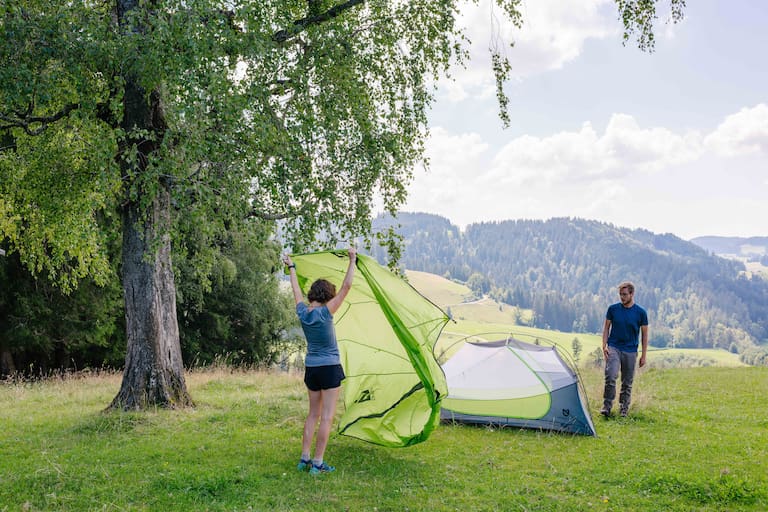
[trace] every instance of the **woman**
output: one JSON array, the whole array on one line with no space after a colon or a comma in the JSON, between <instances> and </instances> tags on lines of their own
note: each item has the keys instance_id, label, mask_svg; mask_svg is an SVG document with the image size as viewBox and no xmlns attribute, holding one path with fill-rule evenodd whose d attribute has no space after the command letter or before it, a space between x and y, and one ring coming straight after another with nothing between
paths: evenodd
<instances>
[{"instance_id":1,"label":"woman","mask_svg":"<svg viewBox=\"0 0 768 512\"><path fill-rule=\"evenodd\" d=\"M334 471L335 467L328 465L324 460L324 454L330 434L342 381L345 377L340 358L333 320L333 315L341 306L352 286L356 259L356 249L351 247L348 251L349 257L349 265L340 289L337 293L334 285L325 279L318 279L311 286L308 296L309 304L305 303L297 280L296 266L288 255L284 256L283 262L288 266L291 284L296 305L296 311L307 340L307 349L304 381L308 389L309 401L309 412L304 425L302 440L302 450L298 469L302 471L308 469L312 475ZM311 443L317 427L314 458L310 458Z\"/></svg>"}]
</instances>

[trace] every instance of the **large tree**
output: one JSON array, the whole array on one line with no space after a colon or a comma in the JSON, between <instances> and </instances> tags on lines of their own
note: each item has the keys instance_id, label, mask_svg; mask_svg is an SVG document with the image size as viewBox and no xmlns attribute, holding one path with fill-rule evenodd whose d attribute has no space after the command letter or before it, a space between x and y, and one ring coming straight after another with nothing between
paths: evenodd
<instances>
[{"instance_id":1,"label":"large tree","mask_svg":"<svg viewBox=\"0 0 768 512\"><path fill-rule=\"evenodd\" d=\"M308 244L321 229L331 241L369 232L373 202L379 198L392 214L404 200L412 169L422 156L434 80L466 56L465 41L456 22L460 0L0 0L0 235L6 248L16 252L33 272L45 275L68 291L85 275L103 283L111 272L105 248L114 231L101 229L116 211L122 239L121 275L126 309L127 354L122 386L111 406L125 410L155 405L174 407L192 403L185 386L179 339L171 251L180 215L209 237L249 218L286 219L285 238L296 245ZM651 45L656 0L616 0L627 34L637 33L641 47ZM492 58L505 120L503 83L510 66L498 52ZM495 0L499 10L520 24L520 0ZM684 0L670 0L677 17Z\"/></svg>"}]
</instances>

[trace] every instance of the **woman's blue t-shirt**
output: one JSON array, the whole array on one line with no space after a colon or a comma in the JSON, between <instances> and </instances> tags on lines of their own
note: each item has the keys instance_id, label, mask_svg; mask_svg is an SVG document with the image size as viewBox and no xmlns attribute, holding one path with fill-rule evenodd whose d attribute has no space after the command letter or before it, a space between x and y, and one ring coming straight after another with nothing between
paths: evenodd
<instances>
[{"instance_id":1,"label":"woman's blue t-shirt","mask_svg":"<svg viewBox=\"0 0 768 512\"><path fill-rule=\"evenodd\" d=\"M608 345L616 348L624 352L638 352L639 334L642 326L648 325L648 319L646 311L641 307L635 304L629 308L624 307L621 303L617 303L610 306L606 314L606 319L611 321L610 331L608 339Z\"/></svg>"},{"instance_id":2,"label":"woman's blue t-shirt","mask_svg":"<svg viewBox=\"0 0 768 512\"><path fill-rule=\"evenodd\" d=\"M312 367L340 364L340 356L333 321L333 317L326 305L311 309L305 302L299 302L296 307L297 314L302 326L307 342L307 353L305 359L305 366Z\"/></svg>"}]
</instances>

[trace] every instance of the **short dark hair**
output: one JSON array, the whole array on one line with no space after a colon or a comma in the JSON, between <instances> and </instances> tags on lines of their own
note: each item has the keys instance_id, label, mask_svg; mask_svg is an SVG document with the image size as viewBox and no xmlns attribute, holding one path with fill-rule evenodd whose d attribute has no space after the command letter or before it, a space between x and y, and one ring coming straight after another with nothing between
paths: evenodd
<instances>
[{"instance_id":1,"label":"short dark hair","mask_svg":"<svg viewBox=\"0 0 768 512\"><path fill-rule=\"evenodd\" d=\"M621 292L621 290L625 288L630 292L628 293L633 294L635 290L635 287L633 283L629 281L626 281L621 283L618 287L619 292Z\"/></svg>"},{"instance_id":2,"label":"short dark hair","mask_svg":"<svg viewBox=\"0 0 768 512\"><path fill-rule=\"evenodd\" d=\"M317 279L311 286L308 295L308 300L311 302L315 301L323 304L327 302L336 295L336 290L335 285L324 279Z\"/></svg>"}]
</instances>

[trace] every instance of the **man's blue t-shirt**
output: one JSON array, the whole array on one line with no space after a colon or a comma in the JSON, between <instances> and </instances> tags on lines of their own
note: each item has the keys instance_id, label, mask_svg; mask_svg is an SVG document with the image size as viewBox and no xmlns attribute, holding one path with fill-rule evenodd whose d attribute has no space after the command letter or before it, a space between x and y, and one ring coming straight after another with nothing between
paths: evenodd
<instances>
[{"instance_id":1,"label":"man's blue t-shirt","mask_svg":"<svg viewBox=\"0 0 768 512\"><path fill-rule=\"evenodd\" d=\"M635 304L629 308L624 307L621 303L617 303L610 306L606 314L606 319L611 321L611 325L608 340L608 345L616 348L624 352L637 352L641 326L648 326L648 319L646 311L641 307Z\"/></svg>"},{"instance_id":2,"label":"man's blue t-shirt","mask_svg":"<svg viewBox=\"0 0 768 512\"><path fill-rule=\"evenodd\" d=\"M305 366L312 367L341 364L332 315L326 305L311 309L305 302L299 302L296 307L297 314L302 326L307 342L307 353L305 359Z\"/></svg>"}]
</instances>

